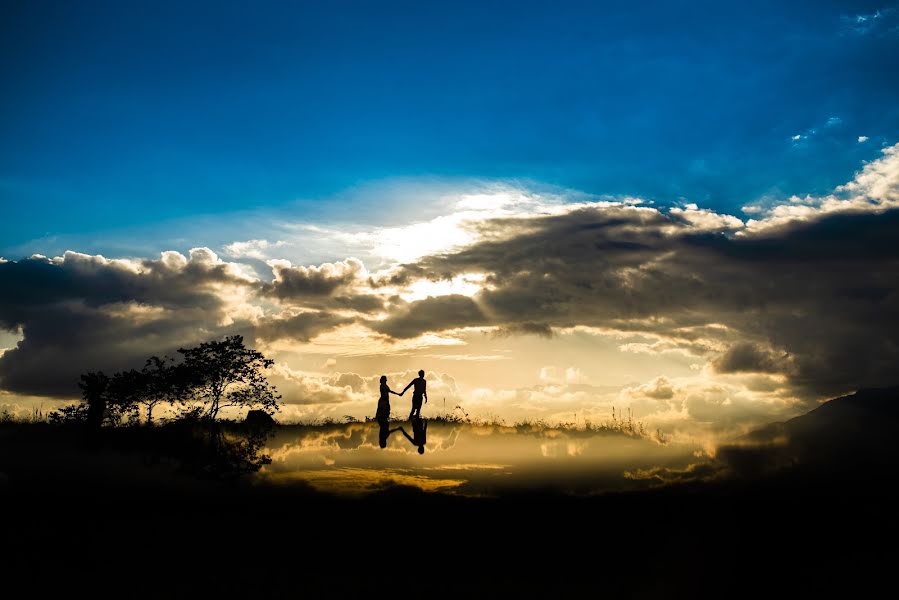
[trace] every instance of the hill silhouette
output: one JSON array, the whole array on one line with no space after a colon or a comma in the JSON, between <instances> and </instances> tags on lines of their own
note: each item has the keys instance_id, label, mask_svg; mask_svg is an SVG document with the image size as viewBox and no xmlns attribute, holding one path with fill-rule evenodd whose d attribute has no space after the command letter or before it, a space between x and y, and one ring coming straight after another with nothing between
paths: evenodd
<instances>
[{"instance_id":1,"label":"hill silhouette","mask_svg":"<svg viewBox=\"0 0 899 600\"><path fill-rule=\"evenodd\" d=\"M718 449L719 458L729 464L737 474L747 476L758 476L785 468L792 468L806 475L859 479L871 476L884 468L899 465L899 441L896 436L899 426L899 387L863 389L863 390L827 401L808 413L784 422L772 423L745 436L735 444L725 446Z\"/></svg>"}]
</instances>

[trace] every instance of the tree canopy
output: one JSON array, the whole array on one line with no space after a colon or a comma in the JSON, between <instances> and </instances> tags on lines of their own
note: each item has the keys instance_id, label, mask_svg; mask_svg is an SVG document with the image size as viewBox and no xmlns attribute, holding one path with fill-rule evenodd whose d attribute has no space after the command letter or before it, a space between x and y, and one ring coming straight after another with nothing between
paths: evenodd
<instances>
[{"instance_id":1,"label":"tree canopy","mask_svg":"<svg viewBox=\"0 0 899 600\"><path fill-rule=\"evenodd\" d=\"M221 341L205 342L194 348L181 348L177 351L184 357L180 366L184 373L191 399L204 407L202 415L214 419L218 416L220 410L226 407L259 408L271 414L278 408L277 402L280 398L275 387L269 384L263 372L275 363L255 350L245 347L242 336L236 334Z\"/></svg>"},{"instance_id":2,"label":"tree canopy","mask_svg":"<svg viewBox=\"0 0 899 600\"><path fill-rule=\"evenodd\" d=\"M60 412L59 418L63 420L83 420L98 428L105 421L117 423L125 416L137 419L143 406L147 424L153 423L153 409L160 404L168 404L181 410L181 414L216 420L223 408L258 409L272 415L278 408L278 390L267 381L265 373L275 362L259 352L246 347L242 336L236 335L217 341L204 342L195 347L178 349L181 358L151 356L140 371L133 369L116 373L111 378L101 371L82 373L79 385L82 391L83 403L79 408Z\"/></svg>"}]
</instances>

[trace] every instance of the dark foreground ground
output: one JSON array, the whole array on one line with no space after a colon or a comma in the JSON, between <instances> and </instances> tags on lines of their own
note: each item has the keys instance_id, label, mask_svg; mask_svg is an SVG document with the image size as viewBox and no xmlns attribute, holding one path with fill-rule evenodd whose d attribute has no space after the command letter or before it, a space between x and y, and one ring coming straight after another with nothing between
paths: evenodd
<instances>
[{"instance_id":1,"label":"dark foreground ground","mask_svg":"<svg viewBox=\"0 0 899 600\"><path fill-rule=\"evenodd\" d=\"M823 461L808 460L809 443L822 435L807 421L779 426L777 435L793 434L792 441L775 450L733 450L735 468L711 481L693 481L646 491L577 498L538 491L489 499L452 497L395 486L356 500L319 493L301 484L273 486L172 475L162 465L116 464L116 472L135 472L112 480L96 473L74 471L62 456L56 469L46 463L16 473L20 485L0 488L3 506L2 563L4 588L24 590L6 597L78 596L82 594L123 597L481 597L716 597L878 597L894 595L899 523L895 485L895 423L881 414L859 438L879 441L854 445L836 436L831 446L844 444L838 460L811 444ZM0 468L26 464L28 458L10 455L19 447L0 435Z\"/></svg>"},{"instance_id":2,"label":"dark foreground ground","mask_svg":"<svg viewBox=\"0 0 899 600\"><path fill-rule=\"evenodd\" d=\"M897 538L896 495L844 493L788 482L755 485L706 485L586 499L534 495L488 500L453 498L397 488L358 501L324 496L301 489L280 490L211 489L202 493L149 495L137 490L99 490L89 506L61 495L5 507L3 580L22 584L35 595L74 594L79 590L103 595L173 597L241 596L252 597L374 597L389 596L438 597L527 596L558 597L578 591L597 597L753 597L795 595L802 597L875 597L893 588Z\"/></svg>"}]
</instances>

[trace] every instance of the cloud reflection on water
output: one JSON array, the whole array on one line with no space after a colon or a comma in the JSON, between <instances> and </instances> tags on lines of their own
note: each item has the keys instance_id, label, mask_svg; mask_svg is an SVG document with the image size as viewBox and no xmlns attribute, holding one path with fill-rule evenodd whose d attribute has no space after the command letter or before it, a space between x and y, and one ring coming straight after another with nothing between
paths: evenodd
<instances>
[{"instance_id":1,"label":"cloud reflection on water","mask_svg":"<svg viewBox=\"0 0 899 600\"><path fill-rule=\"evenodd\" d=\"M378 426L374 423L353 423L345 425L281 427L267 446L273 461L259 475L270 482L305 481L318 489L343 494L362 494L398 485L446 493L479 496L490 496L529 491L537 491L585 494L643 488L660 483L660 478L634 476L639 473L690 472L702 459L699 445L677 444L662 445L650 439L593 431L483 425L430 421L426 453L422 454L400 434L391 435L386 449L378 448Z\"/></svg>"}]
</instances>

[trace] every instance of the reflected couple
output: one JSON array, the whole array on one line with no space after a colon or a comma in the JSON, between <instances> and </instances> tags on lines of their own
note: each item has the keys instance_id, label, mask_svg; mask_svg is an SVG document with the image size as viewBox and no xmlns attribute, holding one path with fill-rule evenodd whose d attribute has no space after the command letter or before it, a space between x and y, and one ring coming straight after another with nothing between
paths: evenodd
<instances>
[{"instance_id":1,"label":"reflected couple","mask_svg":"<svg viewBox=\"0 0 899 600\"><path fill-rule=\"evenodd\" d=\"M375 418L379 425L379 447L386 448L388 436L399 430L413 445L417 446L419 454L423 454L426 441L427 421L421 417L422 400L427 403L426 381L424 377L425 372L420 370L417 378L412 380L400 393L391 390L388 384L386 375L382 375L380 379L380 394ZM413 388L412 409L409 416L414 434L411 436L401 427L389 429L390 410L389 394L401 396L411 387Z\"/></svg>"}]
</instances>

